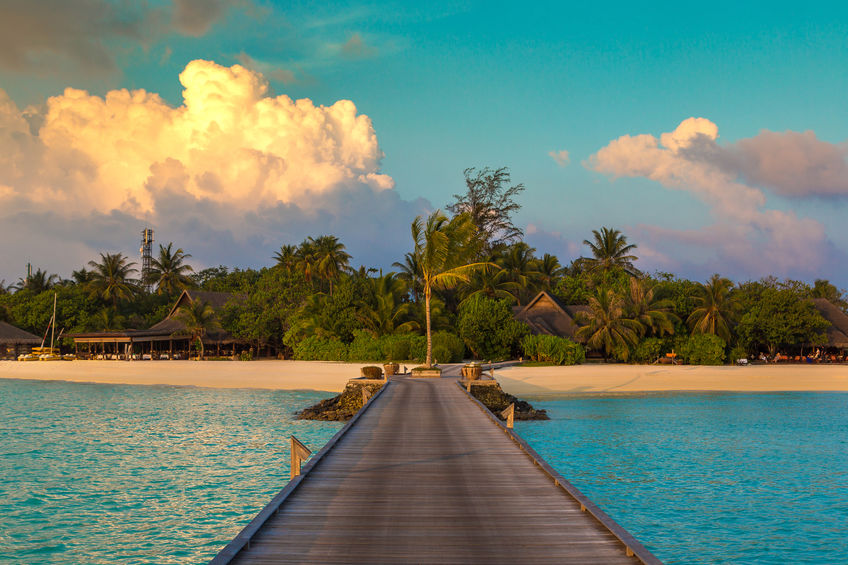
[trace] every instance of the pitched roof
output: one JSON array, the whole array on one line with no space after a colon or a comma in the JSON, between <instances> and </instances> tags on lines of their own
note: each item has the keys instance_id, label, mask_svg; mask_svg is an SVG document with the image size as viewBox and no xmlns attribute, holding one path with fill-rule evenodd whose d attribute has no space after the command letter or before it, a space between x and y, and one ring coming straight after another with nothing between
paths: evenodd
<instances>
[{"instance_id":1,"label":"pitched roof","mask_svg":"<svg viewBox=\"0 0 848 565\"><path fill-rule=\"evenodd\" d=\"M2 321L0 321L0 343L5 344L40 344L42 340L40 337Z\"/></svg>"},{"instance_id":2,"label":"pitched roof","mask_svg":"<svg viewBox=\"0 0 848 565\"><path fill-rule=\"evenodd\" d=\"M541 291L523 308L515 315L515 319L527 323L533 332L539 334L547 334L573 338L576 330L579 326L575 320L577 313L586 310L589 306L579 305L564 305L554 296L545 291Z\"/></svg>"},{"instance_id":3,"label":"pitched roof","mask_svg":"<svg viewBox=\"0 0 848 565\"><path fill-rule=\"evenodd\" d=\"M811 299L814 306L817 310L831 325L826 331L829 346L843 348L848 348L848 315L828 300L823 298Z\"/></svg>"}]
</instances>

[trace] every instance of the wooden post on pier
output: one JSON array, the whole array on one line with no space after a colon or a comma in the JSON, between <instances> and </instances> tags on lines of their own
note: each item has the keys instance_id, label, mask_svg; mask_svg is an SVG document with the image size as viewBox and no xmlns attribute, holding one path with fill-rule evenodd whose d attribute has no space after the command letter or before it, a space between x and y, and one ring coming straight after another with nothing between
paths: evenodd
<instances>
[{"instance_id":1,"label":"wooden post on pier","mask_svg":"<svg viewBox=\"0 0 848 565\"><path fill-rule=\"evenodd\" d=\"M363 407L369 401L372 395L371 391L364 386L363 386L361 390L362 394L363 403Z\"/></svg>"},{"instance_id":2,"label":"wooden post on pier","mask_svg":"<svg viewBox=\"0 0 848 565\"><path fill-rule=\"evenodd\" d=\"M514 428L514 420L515 404L511 403L508 407L501 412L501 416L506 419L506 427L510 429Z\"/></svg>"},{"instance_id":3,"label":"wooden post on pier","mask_svg":"<svg viewBox=\"0 0 848 565\"><path fill-rule=\"evenodd\" d=\"M294 436L292 435L290 439L291 447L291 473L290 478L293 479L300 475L302 463L313 453L307 447Z\"/></svg>"}]
</instances>

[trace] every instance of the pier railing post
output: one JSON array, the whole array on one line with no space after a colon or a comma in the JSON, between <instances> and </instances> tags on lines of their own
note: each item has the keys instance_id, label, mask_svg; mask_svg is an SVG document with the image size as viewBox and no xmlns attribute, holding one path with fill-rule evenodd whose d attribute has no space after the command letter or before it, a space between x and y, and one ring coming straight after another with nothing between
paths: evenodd
<instances>
[{"instance_id":1,"label":"pier railing post","mask_svg":"<svg viewBox=\"0 0 848 565\"><path fill-rule=\"evenodd\" d=\"M515 404L511 403L508 407L501 412L501 416L506 419L506 427L510 429L514 428L514 420Z\"/></svg>"},{"instance_id":2,"label":"pier railing post","mask_svg":"<svg viewBox=\"0 0 848 565\"><path fill-rule=\"evenodd\" d=\"M369 401L372 395L371 391L364 386L363 386L361 390L362 394L363 404L363 406Z\"/></svg>"},{"instance_id":3,"label":"pier railing post","mask_svg":"<svg viewBox=\"0 0 848 565\"><path fill-rule=\"evenodd\" d=\"M291 450L291 473L290 478L293 479L300 475L302 463L313 453L307 447L294 436L290 436Z\"/></svg>"}]
</instances>

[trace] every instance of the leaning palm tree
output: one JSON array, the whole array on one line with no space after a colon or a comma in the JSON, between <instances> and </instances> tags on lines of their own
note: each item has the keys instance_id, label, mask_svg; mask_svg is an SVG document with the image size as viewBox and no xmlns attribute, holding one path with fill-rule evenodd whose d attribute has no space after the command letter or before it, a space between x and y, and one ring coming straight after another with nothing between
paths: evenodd
<instances>
[{"instance_id":1,"label":"leaning palm tree","mask_svg":"<svg viewBox=\"0 0 848 565\"><path fill-rule=\"evenodd\" d=\"M340 242L336 236L321 236L316 239L309 238L314 248L314 263L316 274L329 283L329 292L332 296L333 286L333 281L338 279L341 273L349 270L349 263L351 256L345 250L345 245Z\"/></svg>"},{"instance_id":2,"label":"leaning palm tree","mask_svg":"<svg viewBox=\"0 0 848 565\"><path fill-rule=\"evenodd\" d=\"M602 351L605 361L612 353L619 352L625 362L629 356L629 347L637 344L642 327L638 321L625 317L624 300L611 289L598 289L595 294L589 298L589 311L577 313L577 321L583 324L574 334L589 346Z\"/></svg>"},{"instance_id":3,"label":"leaning palm tree","mask_svg":"<svg viewBox=\"0 0 848 565\"><path fill-rule=\"evenodd\" d=\"M159 245L159 256L151 261L150 280L145 282L155 283L157 287L157 294L171 295L177 292L193 286L193 282L188 273L194 272L193 268L183 262L192 256L186 253L180 248L172 252L173 243L169 243L166 247Z\"/></svg>"},{"instance_id":4,"label":"leaning palm tree","mask_svg":"<svg viewBox=\"0 0 848 565\"><path fill-rule=\"evenodd\" d=\"M90 280L88 284L91 292L106 301L111 301L115 309L120 300L124 300L132 298L138 290L137 282L129 277L138 270L134 268L135 263L129 261L122 253L106 254L101 253L101 262L92 261L88 263L92 270Z\"/></svg>"},{"instance_id":5,"label":"leaning palm tree","mask_svg":"<svg viewBox=\"0 0 848 565\"><path fill-rule=\"evenodd\" d=\"M631 278L628 292L625 298L625 310L627 317L635 320L640 323L643 329L643 334L652 335L660 337L666 334L674 334L675 323L680 320L673 312L673 301L666 299L658 299L654 293L654 287L648 282L642 279Z\"/></svg>"},{"instance_id":6,"label":"leaning palm tree","mask_svg":"<svg viewBox=\"0 0 848 565\"><path fill-rule=\"evenodd\" d=\"M439 209L428 217L425 223L420 215L412 222L411 231L414 244L413 254L421 268L421 280L425 301L425 318L427 342L426 367L432 367L432 341L430 304L433 288L451 288L459 283L468 281L474 272L493 266L490 262L480 262L468 263L467 259L472 251L476 229L467 213L460 214L449 220Z\"/></svg>"},{"instance_id":7,"label":"leaning palm tree","mask_svg":"<svg viewBox=\"0 0 848 565\"><path fill-rule=\"evenodd\" d=\"M591 272L599 272L606 274L615 268L620 268L633 276L641 276L640 272L632 263L639 258L630 253L638 247L634 244L627 244L627 238L619 230L605 227L598 230L593 230L594 241L584 240L583 243L589 247L593 257L583 257L579 258L579 264Z\"/></svg>"},{"instance_id":8,"label":"leaning palm tree","mask_svg":"<svg viewBox=\"0 0 848 565\"><path fill-rule=\"evenodd\" d=\"M183 324L184 328L174 333L177 335L188 335L191 341L193 341L199 345L199 355L198 360L202 360L204 356L204 352L203 337L209 333L220 328L220 324L212 307L205 301L195 300L189 304L181 306L174 318Z\"/></svg>"},{"instance_id":9,"label":"leaning palm tree","mask_svg":"<svg viewBox=\"0 0 848 565\"><path fill-rule=\"evenodd\" d=\"M717 335L727 343L731 341L731 325L735 319L737 305L731 293L733 285L732 281L715 274L704 284L698 283L697 293L695 297L696 307L688 317L687 322L693 333L704 333Z\"/></svg>"}]
</instances>

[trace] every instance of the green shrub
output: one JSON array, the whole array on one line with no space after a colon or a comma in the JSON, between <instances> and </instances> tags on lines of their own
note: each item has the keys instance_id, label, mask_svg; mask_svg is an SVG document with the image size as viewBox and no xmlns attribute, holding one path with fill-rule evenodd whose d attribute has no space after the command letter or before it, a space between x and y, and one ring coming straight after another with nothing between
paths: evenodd
<instances>
[{"instance_id":1,"label":"green shrub","mask_svg":"<svg viewBox=\"0 0 848 565\"><path fill-rule=\"evenodd\" d=\"M362 330L354 330L354 338L348 349L348 360L353 361L381 361L385 359L382 346L381 340L375 338L370 334Z\"/></svg>"},{"instance_id":2,"label":"green shrub","mask_svg":"<svg viewBox=\"0 0 848 565\"><path fill-rule=\"evenodd\" d=\"M248 350L249 351L242 351L239 355L239 360L242 361L251 361L253 360L253 356L252 351Z\"/></svg>"},{"instance_id":3,"label":"green shrub","mask_svg":"<svg viewBox=\"0 0 848 565\"><path fill-rule=\"evenodd\" d=\"M665 341L659 338L646 338L639 342L633 351L632 358L636 363L654 363L661 357L667 348Z\"/></svg>"},{"instance_id":4,"label":"green shrub","mask_svg":"<svg viewBox=\"0 0 848 565\"><path fill-rule=\"evenodd\" d=\"M387 345L384 349L384 353L387 353L387 358L392 361L401 361L411 359L410 354L411 344L409 339L397 339L388 341ZM385 351L386 348L389 351Z\"/></svg>"},{"instance_id":5,"label":"green shrub","mask_svg":"<svg viewBox=\"0 0 848 565\"><path fill-rule=\"evenodd\" d=\"M526 335L522 341L524 355L534 361L550 363L558 365L572 365L582 363L585 359L585 352L582 346L567 339L550 335Z\"/></svg>"},{"instance_id":6,"label":"green shrub","mask_svg":"<svg viewBox=\"0 0 848 565\"><path fill-rule=\"evenodd\" d=\"M380 367L374 366L366 366L361 368L361 375L367 378L372 379L378 379L382 378L383 371Z\"/></svg>"},{"instance_id":7,"label":"green shrub","mask_svg":"<svg viewBox=\"0 0 848 565\"><path fill-rule=\"evenodd\" d=\"M487 360L500 360L512 357L517 357L521 349L521 339L530 332L527 325L514 319L510 305L507 301L490 299L479 296L464 303L460 309L457 324L458 333L474 357Z\"/></svg>"},{"instance_id":8,"label":"green shrub","mask_svg":"<svg viewBox=\"0 0 848 565\"><path fill-rule=\"evenodd\" d=\"M295 359L306 360L345 361L348 359L348 347L339 340L327 338L321 338L317 336L311 336L294 345L293 350Z\"/></svg>"},{"instance_id":9,"label":"green shrub","mask_svg":"<svg viewBox=\"0 0 848 565\"><path fill-rule=\"evenodd\" d=\"M427 347L426 340L426 336L415 336L409 341L410 345L410 359L420 362L424 361L426 357L426 351Z\"/></svg>"},{"instance_id":10,"label":"green shrub","mask_svg":"<svg viewBox=\"0 0 848 565\"><path fill-rule=\"evenodd\" d=\"M684 341L678 352L685 363L696 365L721 365L725 358L725 342L717 336L710 334L694 334Z\"/></svg>"},{"instance_id":11,"label":"green shrub","mask_svg":"<svg viewBox=\"0 0 848 565\"><path fill-rule=\"evenodd\" d=\"M461 338L453 334L446 331L439 331L432 334L433 355L441 363L453 363L462 361L465 351L465 345ZM439 350L438 354L435 352Z\"/></svg>"},{"instance_id":12,"label":"green shrub","mask_svg":"<svg viewBox=\"0 0 848 565\"><path fill-rule=\"evenodd\" d=\"M737 345L732 348L729 357L729 361L732 363L736 363L737 360L742 359L747 359L748 354L744 347L740 346L741 345Z\"/></svg>"}]
</instances>

